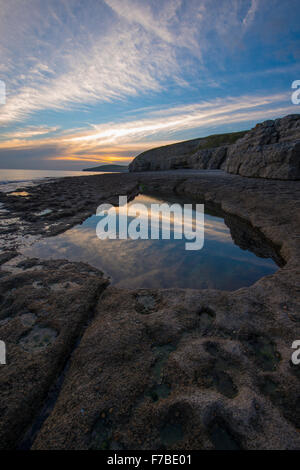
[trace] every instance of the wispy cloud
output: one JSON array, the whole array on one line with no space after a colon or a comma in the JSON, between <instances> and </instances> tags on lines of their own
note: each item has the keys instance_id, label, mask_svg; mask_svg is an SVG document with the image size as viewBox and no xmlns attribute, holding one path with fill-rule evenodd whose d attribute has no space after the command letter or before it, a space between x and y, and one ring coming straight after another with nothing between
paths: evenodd
<instances>
[{"instance_id":1,"label":"wispy cloud","mask_svg":"<svg viewBox=\"0 0 300 470\"><path fill-rule=\"evenodd\" d=\"M2 125L22 120L39 111L48 110L64 111L85 108L90 105L121 100L151 92L162 92L173 84L185 87L188 83L185 77L185 68L191 67L192 57L198 62L192 67L199 71L204 70L203 54L211 49L212 43L207 40L207 35L213 29L216 42L222 43L234 27L242 36L242 25L239 19L238 11L244 0L216 3L205 0L168 0L143 2L136 0L105 0L97 2L86 0L83 5L79 2L30 0L26 2L0 0L1 13L0 20L0 54L3 70L7 83L7 104L1 108L0 121ZM243 21L244 25L250 24L258 7L258 0L253 0ZM215 78L210 78L210 83L214 82ZM214 54L217 61L217 50Z\"/></svg>"},{"instance_id":2,"label":"wispy cloud","mask_svg":"<svg viewBox=\"0 0 300 470\"><path fill-rule=\"evenodd\" d=\"M2 160L10 153L27 154L70 161L105 161L130 158L141 151L154 146L220 131L239 122L239 129L248 123L295 112L289 97L290 80L298 78L295 60L275 61L278 45L291 57L295 57L297 23L296 0L290 0L294 7L287 11L279 0L273 0L271 8L260 0L84 0L25 0L0 0L0 78L6 82L7 97L6 104L0 107L0 151ZM284 23L292 22L291 32L284 30L277 20L280 12ZM265 54L261 40L267 44ZM264 27L266 14L269 27ZM272 85L277 80L280 86Z\"/></svg>"},{"instance_id":3,"label":"wispy cloud","mask_svg":"<svg viewBox=\"0 0 300 470\"><path fill-rule=\"evenodd\" d=\"M12 56L6 48L0 49L0 54L10 73L7 83L8 96L6 106L1 109L0 123L3 124L24 119L29 115L40 110L52 109L61 111L100 102L107 102L151 91L159 92L164 88L166 79L184 84L176 56L176 48L197 46L187 22L179 22L176 13L182 1L168 2L160 7L160 13L154 18L148 5L125 0L121 2L110 0L105 1L106 8L118 14L118 18L104 14L104 19L99 18L98 29L94 29L86 17L85 7L92 14L99 16L101 8L105 12L104 5L100 7L93 2L93 10L88 9L89 5L77 5L77 17L70 6L67 12L65 2L61 3L65 8L56 9L44 6L41 2L30 0L21 8L20 3L12 0L11 6L5 5L4 17L0 23L7 32L3 22L8 19L12 22L22 23L21 17L24 13L28 22L27 27L18 32L15 38L10 38L16 47L24 37L24 47L30 49L30 54L21 57L17 52ZM169 23L177 25L181 34L176 33L169 27ZM30 2L35 13L33 18L29 18ZM64 15L68 16L67 24L63 24ZM38 13L34 5L38 3L40 7ZM13 18L13 10L16 5L16 10ZM36 42L38 47L32 46Z\"/></svg>"},{"instance_id":4,"label":"wispy cloud","mask_svg":"<svg viewBox=\"0 0 300 470\"><path fill-rule=\"evenodd\" d=\"M279 95L262 96L243 96L223 99L216 99L210 102L197 103L186 106L180 106L162 110L151 110L147 119L140 119L136 121L122 122L109 122L103 125L92 125L93 129L78 135L64 140L68 142L86 146L98 144L121 144L130 140L138 140L148 138L153 135L166 137L187 129L195 129L208 128L217 124L225 124L243 121L250 121L265 115L274 115L278 110L282 111L282 109L288 110L292 109L292 105L286 106L287 98L287 94L277 94ZM285 106L278 106L279 102L285 104ZM267 108L271 105L271 109Z\"/></svg>"},{"instance_id":5,"label":"wispy cloud","mask_svg":"<svg viewBox=\"0 0 300 470\"><path fill-rule=\"evenodd\" d=\"M203 20L203 14L205 10L204 2L190 2L188 10L182 10L183 4L183 0L173 0L170 2L156 2L150 1L143 3L137 0L105 0L105 3L109 6L122 18L133 25L138 25L143 29L161 40L174 46L183 47L190 49L192 53L198 55L200 51L199 44L197 41L198 32L197 21Z\"/></svg>"},{"instance_id":6,"label":"wispy cloud","mask_svg":"<svg viewBox=\"0 0 300 470\"><path fill-rule=\"evenodd\" d=\"M51 134L58 131L60 128L57 126L48 127L46 126L28 126L26 127L18 130L5 133L5 132L0 135L0 139L2 140L13 139L31 139L35 137L43 136L47 134Z\"/></svg>"},{"instance_id":7,"label":"wispy cloud","mask_svg":"<svg viewBox=\"0 0 300 470\"><path fill-rule=\"evenodd\" d=\"M255 17L255 15L258 9L259 5L259 0L251 0L250 6L248 11L247 12L247 13L243 20L243 24L248 28L253 21Z\"/></svg>"},{"instance_id":8,"label":"wispy cloud","mask_svg":"<svg viewBox=\"0 0 300 470\"><path fill-rule=\"evenodd\" d=\"M194 128L195 137L213 133L223 125L230 125L236 123L247 123L281 116L293 112L293 105L288 103L288 96L284 94L258 96L245 95L238 97L230 97L182 106L177 106L162 110L150 108L146 118L135 120L111 121L104 124L94 124L85 129L75 130L71 133L49 128L48 132L56 132L53 136L44 136L37 140L28 139L27 129L19 131L15 135L11 134L9 140L0 142L0 149L37 149L55 145L57 153L48 157L57 160L106 162L113 161L128 161L138 153L150 148L175 142L177 134ZM36 129L36 132L46 133L48 129Z\"/></svg>"},{"instance_id":9,"label":"wispy cloud","mask_svg":"<svg viewBox=\"0 0 300 470\"><path fill-rule=\"evenodd\" d=\"M149 40L145 35L137 39L135 30L123 32L119 27L111 37L102 39L91 45L88 51L79 49L74 56L68 58L65 67L66 71L53 77L45 77L44 73L40 72L42 76L33 77L34 72L30 71L32 79L31 84L20 87L15 94L8 95L7 102L0 115L0 123L5 123L26 118L29 114L44 109L69 110L82 105L92 104L100 101L104 102L136 95L140 92L161 90L163 80L166 75L164 71L166 66L169 74L171 70L176 74L176 65L173 61L172 54L169 54L164 46L160 46L150 60L147 51L150 45ZM36 67L41 70L40 64Z\"/></svg>"}]
</instances>

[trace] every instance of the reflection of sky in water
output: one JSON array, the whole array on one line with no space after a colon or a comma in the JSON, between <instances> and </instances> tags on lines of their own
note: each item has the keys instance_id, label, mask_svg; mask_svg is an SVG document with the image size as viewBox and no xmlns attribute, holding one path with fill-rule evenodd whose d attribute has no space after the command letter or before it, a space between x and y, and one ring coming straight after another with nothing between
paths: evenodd
<instances>
[{"instance_id":1,"label":"reflection of sky in water","mask_svg":"<svg viewBox=\"0 0 300 470\"><path fill-rule=\"evenodd\" d=\"M60 235L40 241L22 251L26 256L33 257L59 259L66 258L72 261L84 261L102 270L111 276L113 283L119 287L130 288L148 287L159 288L179 287L184 288L212 288L232 290L250 285L264 275L271 274L277 269L276 264L270 259L259 258L251 252L242 250L233 242L228 228L222 219L205 213L205 226L204 247L198 251L189 251L185 250L186 239L176 240L171 236L171 240L99 240L96 235L96 226L100 219L98 216L92 216L81 225L75 227ZM139 202L150 206L151 203L162 203L162 200L146 196L138 196L133 202Z\"/></svg>"}]
</instances>

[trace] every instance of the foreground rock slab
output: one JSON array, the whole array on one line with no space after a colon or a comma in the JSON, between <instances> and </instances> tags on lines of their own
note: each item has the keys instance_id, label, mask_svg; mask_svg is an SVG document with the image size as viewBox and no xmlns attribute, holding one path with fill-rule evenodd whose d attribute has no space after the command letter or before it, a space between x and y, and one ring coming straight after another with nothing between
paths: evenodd
<instances>
[{"instance_id":1,"label":"foreground rock slab","mask_svg":"<svg viewBox=\"0 0 300 470\"><path fill-rule=\"evenodd\" d=\"M45 422L33 445L32 449L148 449L152 450L193 449L300 449L299 384L300 375L290 363L290 345L294 335L294 324L277 310L266 307L261 290L268 291L267 283L259 288L245 289L232 293L216 291L170 290L138 290L134 291L107 289L98 304L96 317L86 331L78 348L74 353L59 397L50 416Z\"/></svg>"},{"instance_id":2,"label":"foreground rock slab","mask_svg":"<svg viewBox=\"0 0 300 470\"><path fill-rule=\"evenodd\" d=\"M0 367L0 407L1 411L0 432L0 449L8 449L17 447L27 428L34 421L46 399L48 392L60 375L73 348L89 318L100 294L107 285L107 281L98 270L82 263L70 263L66 261L44 261L33 259L17 264L14 273L2 271L0 282L0 337L6 344L7 364Z\"/></svg>"}]
</instances>

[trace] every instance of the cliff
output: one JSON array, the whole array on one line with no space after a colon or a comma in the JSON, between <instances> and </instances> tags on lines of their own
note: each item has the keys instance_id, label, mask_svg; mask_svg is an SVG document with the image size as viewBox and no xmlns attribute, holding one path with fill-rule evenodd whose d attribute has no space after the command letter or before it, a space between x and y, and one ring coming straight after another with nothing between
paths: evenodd
<instances>
[{"instance_id":1,"label":"cliff","mask_svg":"<svg viewBox=\"0 0 300 470\"><path fill-rule=\"evenodd\" d=\"M228 149L226 161L224 168L227 172L249 177L258 177L276 179L288 179L293 180L300 179L300 114L295 115L289 115L280 119L266 121L257 125Z\"/></svg>"},{"instance_id":2,"label":"cliff","mask_svg":"<svg viewBox=\"0 0 300 470\"><path fill-rule=\"evenodd\" d=\"M101 172L106 172L104 171L111 172L127 172L128 170L128 166L123 165L109 164L105 164L107 165L102 165L95 167L83 169L82 171Z\"/></svg>"},{"instance_id":3,"label":"cliff","mask_svg":"<svg viewBox=\"0 0 300 470\"><path fill-rule=\"evenodd\" d=\"M213 135L207 137L181 142L152 149L144 152L137 156L129 166L129 171L151 171L188 168L205 169L215 169L220 167L224 160L226 155L226 150L229 145L235 142L244 135L246 131L232 133Z\"/></svg>"},{"instance_id":4,"label":"cliff","mask_svg":"<svg viewBox=\"0 0 300 470\"><path fill-rule=\"evenodd\" d=\"M300 179L300 114L295 114L274 120L270 120L257 124L252 130L228 134L214 135L205 138L182 142L150 150L138 155L129 166L129 171L133 172L140 171L152 171L178 169L222 169L230 173L248 177L257 177L275 179L296 180Z\"/></svg>"}]
</instances>

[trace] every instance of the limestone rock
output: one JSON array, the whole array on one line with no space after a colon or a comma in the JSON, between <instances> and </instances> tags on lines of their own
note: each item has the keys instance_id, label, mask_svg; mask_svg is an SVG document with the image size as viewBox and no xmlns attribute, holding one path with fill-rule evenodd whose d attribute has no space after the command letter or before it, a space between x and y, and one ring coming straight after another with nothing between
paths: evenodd
<instances>
[{"instance_id":1,"label":"limestone rock","mask_svg":"<svg viewBox=\"0 0 300 470\"><path fill-rule=\"evenodd\" d=\"M129 172L155 171L162 170L187 169L216 169L220 168L225 159L228 146L244 135L246 131L242 131L232 133L212 135L202 138L181 142L152 149L142 153L135 158L129 166Z\"/></svg>"},{"instance_id":2,"label":"limestone rock","mask_svg":"<svg viewBox=\"0 0 300 470\"><path fill-rule=\"evenodd\" d=\"M19 273L3 273L0 284L0 338L6 343L7 363L0 368L0 409L1 413L0 430L0 449L16 448L19 440L39 411L50 389L61 373L68 357L82 331L83 327L89 318L92 308L101 292L107 286L107 280L103 278L101 272L83 263L70 263L66 261L43 261L34 259L18 265Z\"/></svg>"},{"instance_id":3,"label":"limestone rock","mask_svg":"<svg viewBox=\"0 0 300 470\"><path fill-rule=\"evenodd\" d=\"M200 169L217 169L221 168L222 164L225 160L227 153L227 146L223 146L210 149L204 149L200 150L194 154L191 158L191 168Z\"/></svg>"},{"instance_id":4,"label":"limestone rock","mask_svg":"<svg viewBox=\"0 0 300 470\"><path fill-rule=\"evenodd\" d=\"M169 145L149 150L138 155L129 166L129 171L132 172L164 170L182 168L190 168L188 160L190 156L194 154L197 150L202 139L196 139L191 141L176 143L178 144Z\"/></svg>"},{"instance_id":5,"label":"limestone rock","mask_svg":"<svg viewBox=\"0 0 300 470\"><path fill-rule=\"evenodd\" d=\"M173 155L170 150L169 148L166 155L161 149L155 149L140 155L131 163L130 171L153 171L162 170L185 169L218 169L226 158L227 146L222 146L208 149L200 149L193 153L192 154L183 152L178 154L176 149Z\"/></svg>"},{"instance_id":6,"label":"limestone rock","mask_svg":"<svg viewBox=\"0 0 300 470\"><path fill-rule=\"evenodd\" d=\"M230 294L225 292L208 290L199 291L174 289L129 291L112 288L106 290L98 305L95 319L86 331L71 360L60 395L49 418L45 421L31 449L159 450L221 449L300 449L299 425L298 396L299 377L289 364L290 346L294 336L294 325L280 320L276 310L267 310L262 302L259 289L253 287L251 297L246 289ZM137 299L152 296L151 311L146 315L137 308ZM268 296L268 284L261 286Z\"/></svg>"},{"instance_id":7,"label":"limestone rock","mask_svg":"<svg viewBox=\"0 0 300 470\"><path fill-rule=\"evenodd\" d=\"M242 176L275 179L296 180L300 179L300 114L286 116L280 119L266 121L258 124L248 132L218 135L179 143L149 150L137 156L129 166L130 172L137 172L182 169L223 169L229 173L238 174Z\"/></svg>"},{"instance_id":8,"label":"limestone rock","mask_svg":"<svg viewBox=\"0 0 300 470\"><path fill-rule=\"evenodd\" d=\"M300 115L290 115L274 121L266 121L257 125L233 145L229 147L225 166L225 170L230 173L237 174L248 177L258 177L274 179L281 179L296 180L300 179Z\"/></svg>"}]
</instances>

